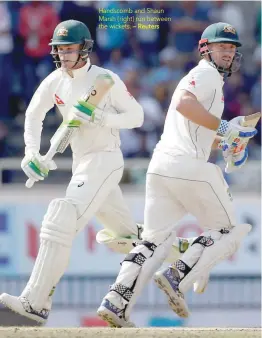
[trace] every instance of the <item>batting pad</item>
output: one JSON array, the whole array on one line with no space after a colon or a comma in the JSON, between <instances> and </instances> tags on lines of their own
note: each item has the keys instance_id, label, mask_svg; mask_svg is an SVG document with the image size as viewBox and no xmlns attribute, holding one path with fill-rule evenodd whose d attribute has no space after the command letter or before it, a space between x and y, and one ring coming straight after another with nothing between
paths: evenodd
<instances>
[{"instance_id":1,"label":"batting pad","mask_svg":"<svg viewBox=\"0 0 262 338\"><path fill-rule=\"evenodd\" d=\"M224 233L221 237L221 239L215 242L214 245L205 248L202 255L195 266L191 270L180 283L179 286L180 291L184 293L188 291L196 280L202 275L203 275L209 271L217 264L223 260L229 257L236 252L241 242L246 236L251 229L251 225L247 224L241 224L232 228L229 233Z\"/></svg>"},{"instance_id":2,"label":"batting pad","mask_svg":"<svg viewBox=\"0 0 262 338\"><path fill-rule=\"evenodd\" d=\"M145 260L141 266L131 262L123 262L122 267L116 281L116 283L122 284L132 289L133 294L130 300L127 304L125 312L125 318L128 320L131 311L135 303L143 288L148 282L156 271L161 265L165 259L172 245L174 238L174 234L171 234L163 243L155 247L154 252L150 251L145 245L141 244L136 247L132 252L140 253L145 256Z\"/></svg>"},{"instance_id":3,"label":"batting pad","mask_svg":"<svg viewBox=\"0 0 262 338\"><path fill-rule=\"evenodd\" d=\"M40 235L40 247L36 261L29 281L21 296L27 298L34 310L41 310L47 307L50 302L49 297L51 291L59 281L68 266L72 243L74 237L76 232L76 208L65 200L56 199L51 201L43 222Z\"/></svg>"}]
</instances>

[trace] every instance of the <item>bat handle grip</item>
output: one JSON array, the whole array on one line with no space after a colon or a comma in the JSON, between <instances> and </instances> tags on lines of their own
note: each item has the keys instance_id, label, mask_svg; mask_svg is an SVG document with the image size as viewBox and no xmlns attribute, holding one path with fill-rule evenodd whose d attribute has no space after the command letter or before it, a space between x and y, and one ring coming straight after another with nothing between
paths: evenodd
<instances>
[{"instance_id":1,"label":"bat handle grip","mask_svg":"<svg viewBox=\"0 0 262 338\"><path fill-rule=\"evenodd\" d=\"M33 179L29 178L26 182L25 186L29 189L29 188L33 187L33 186L35 182Z\"/></svg>"}]
</instances>

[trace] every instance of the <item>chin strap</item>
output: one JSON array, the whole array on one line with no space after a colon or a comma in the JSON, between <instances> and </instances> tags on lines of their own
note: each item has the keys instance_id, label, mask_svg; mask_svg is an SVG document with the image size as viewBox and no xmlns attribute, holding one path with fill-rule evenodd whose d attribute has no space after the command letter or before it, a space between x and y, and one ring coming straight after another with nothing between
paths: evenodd
<instances>
[{"instance_id":1,"label":"chin strap","mask_svg":"<svg viewBox=\"0 0 262 338\"><path fill-rule=\"evenodd\" d=\"M227 71L221 69L215 62L212 58L210 54L208 54L210 62L213 64L220 74L223 74L223 78L225 79L231 76L232 74L231 70L231 66L230 65L230 69ZM232 62L233 64L233 61Z\"/></svg>"}]
</instances>

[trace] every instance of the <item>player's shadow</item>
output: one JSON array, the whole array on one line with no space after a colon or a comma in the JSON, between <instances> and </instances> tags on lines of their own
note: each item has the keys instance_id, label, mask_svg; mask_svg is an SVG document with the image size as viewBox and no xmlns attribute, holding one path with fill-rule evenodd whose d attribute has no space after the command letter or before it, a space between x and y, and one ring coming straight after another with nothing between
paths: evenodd
<instances>
[{"instance_id":1,"label":"player's shadow","mask_svg":"<svg viewBox=\"0 0 262 338\"><path fill-rule=\"evenodd\" d=\"M1 303L0 305L0 327L7 326L7 327L16 326L26 326L31 327L42 326L42 324L38 323L35 321L29 319L14 312L9 309L5 308Z\"/></svg>"}]
</instances>

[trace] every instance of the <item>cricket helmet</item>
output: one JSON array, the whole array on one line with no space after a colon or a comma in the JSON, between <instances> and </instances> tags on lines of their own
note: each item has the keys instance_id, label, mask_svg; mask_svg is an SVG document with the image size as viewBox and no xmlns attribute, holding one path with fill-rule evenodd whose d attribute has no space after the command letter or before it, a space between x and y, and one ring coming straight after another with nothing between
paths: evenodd
<instances>
[{"instance_id":1,"label":"cricket helmet","mask_svg":"<svg viewBox=\"0 0 262 338\"><path fill-rule=\"evenodd\" d=\"M209 25L202 34L201 38L199 42L198 49L201 56L208 55L211 62L216 67L219 72L227 74L228 77L233 72L237 71L240 67L241 62L242 54L236 51L235 55L230 67L226 69L215 64L214 60L213 60L211 55L212 51L208 49L210 48L207 46L211 43L227 43L235 45L237 47L241 47L242 45L239 39L238 33L234 27L227 23L220 22Z\"/></svg>"},{"instance_id":2,"label":"cricket helmet","mask_svg":"<svg viewBox=\"0 0 262 338\"><path fill-rule=\"evenodd\" d=\"M68 20L62 22L58 24L54 31L53 36L49 44L52 47L51 54L55 60L56 66L60 68L60 60L57 51L57 46L61 45L80 44L82 45L79 51L79 59L77 62L81 59L87 58L92 51L94 41L92 40L90 32L87 26L82 22L75 20Z\"/></svg>"}]
</instances>

